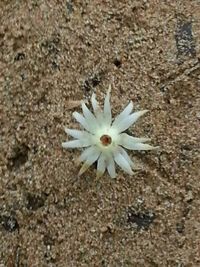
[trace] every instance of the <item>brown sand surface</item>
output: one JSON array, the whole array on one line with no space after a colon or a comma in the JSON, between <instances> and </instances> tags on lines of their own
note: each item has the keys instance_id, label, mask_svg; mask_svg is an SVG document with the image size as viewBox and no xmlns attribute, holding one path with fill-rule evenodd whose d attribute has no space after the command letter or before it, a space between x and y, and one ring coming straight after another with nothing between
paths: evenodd
<instances>
[{"instance_id":1,"label":"brown sand surface","mask_svg":"<svg viewBox=\"0 0 200 267\"><path fill-rule=\"evenodd\" d=\"M154 266L196 267L200 266L200 134L200 1L196 0L83 0L0 0L0 267L56 266L61 267L97 266L102 267ZM137 136L152 137L152 144L161 146L159 151L131 152L131 156L142 167L132 177L119 170L117 178L112 180L106 173L100 180L96 178L94 165L82 177L78 177L79 167L76 163L80 150L63 150L60 144L68 138L64 132L64 126L78 127L71 115L74 110L80 111L80 100L89 98L94 90L101 104L108 87L112 83L112 100L113 114L116 115L132 99L136 110L149 109L149 113L129 131Z\"/></svg>"}]
</instances>

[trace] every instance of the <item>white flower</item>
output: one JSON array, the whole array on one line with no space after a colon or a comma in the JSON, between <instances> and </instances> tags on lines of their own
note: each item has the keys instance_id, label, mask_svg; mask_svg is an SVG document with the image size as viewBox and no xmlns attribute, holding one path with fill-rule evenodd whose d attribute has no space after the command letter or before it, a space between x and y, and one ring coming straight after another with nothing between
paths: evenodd
<instances>
[{"instance_id":1,"label":"white flower","mask_svg":"<svg viewBox=\"0 0 200 267\"><path fill-rule=\"evenodd\" d=\"M110 100L110 87L105 98L103 112L100 108L94 93L92 94L91 101L94 112L93 114L82 101L82 107L83 115L77 112L73 113L74 118L78 121L85 130L82 131L78 130L65 128L66 133L75 138L75 140L62 143L63 148L76 148L87 147L82 153L79 160L84 162L84 163L80 170L79 175L83 173L97 160L97 176L99 177L103 175L107 168L109 174L112 178L116 178L115 162L126 172L129 174L133 174L132 168L135 166L124 148L132 150L151 150L157 148L143 142L149 141L149 138L139 138L133 137L123 132L133 124L143 115L148 111L146 110L131 113L133 108L133 104L131 101L122 112L112 122L112 118Z\"/></svg>"}]
</instances>

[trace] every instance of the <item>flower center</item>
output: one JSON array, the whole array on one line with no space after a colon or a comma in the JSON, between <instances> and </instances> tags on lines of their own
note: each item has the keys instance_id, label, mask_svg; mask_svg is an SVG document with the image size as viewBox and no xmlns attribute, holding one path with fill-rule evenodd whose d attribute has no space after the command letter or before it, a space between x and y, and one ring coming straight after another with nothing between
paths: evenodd
<instances>
[{"instance_id":1,"label":"flower center","mask_svg":"<svg viewBox=\"0 0 200 267\"><path fill-rule=\"evenodd\" d=\"M112 142L112 138L108 135L102 135L100 138L100 140L103 146L107 146L111 144Z\"/></svg>"}]
</instances>

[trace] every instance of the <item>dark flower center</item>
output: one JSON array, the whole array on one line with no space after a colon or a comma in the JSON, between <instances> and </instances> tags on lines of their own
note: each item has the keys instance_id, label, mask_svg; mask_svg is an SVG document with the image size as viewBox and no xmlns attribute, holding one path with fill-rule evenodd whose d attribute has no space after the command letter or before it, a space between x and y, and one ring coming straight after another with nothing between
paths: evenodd
<instances>
[{"instance_id":1,"label":"dark flower center","mask_svg":"<svg viewBox=\"0 0 200 267\"><path fill-rule=\"evenodd\" d=\"M112 142L112 138L108 135L102 135L100 138L100 140L102 144L102 145L107 146L111 144Z\"/></svg>"}]
</instances>

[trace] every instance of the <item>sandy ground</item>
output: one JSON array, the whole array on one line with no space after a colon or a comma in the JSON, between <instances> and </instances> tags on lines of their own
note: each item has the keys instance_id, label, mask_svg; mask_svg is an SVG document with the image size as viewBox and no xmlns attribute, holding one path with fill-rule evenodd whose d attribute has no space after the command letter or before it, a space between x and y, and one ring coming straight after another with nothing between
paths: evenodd
<instances>
[{"instance_id":1,"label":"sandy ground","mask_svg":"<svg viewBox=\"0 0 200 267\"><path fill-rule=\"evenodd\" d=\"M199 135L200 117L200 4L198 0L167 1L150 0L104 0L69 1L53 0L5 0L0 2L0 179L0 266L16 267L43 266L98 266L103 267L154 266L200 267L200 176L199 171L200 139ZM94 90L101 104L109 84L112 84L112 98L113 114L116 115L131 99L134 103L135 110L147 109L151 111L129 131L137 136L147 136L152 138L152 144L161 146L160 151L140 152L132 152L131 156L142 168L131 177L120 170L116 179L112 179L106 174L97 181L94 165L82 177L78 177L79 167L75 164L80 151L63 150L60 143L68 139L63 130L64 126L78 127L71 115L74 110L80 111L79 101L83 99L87 100Z\"/></svg>"}]
</instances>

